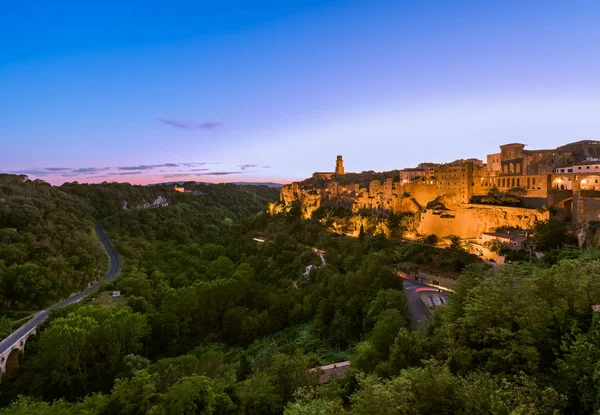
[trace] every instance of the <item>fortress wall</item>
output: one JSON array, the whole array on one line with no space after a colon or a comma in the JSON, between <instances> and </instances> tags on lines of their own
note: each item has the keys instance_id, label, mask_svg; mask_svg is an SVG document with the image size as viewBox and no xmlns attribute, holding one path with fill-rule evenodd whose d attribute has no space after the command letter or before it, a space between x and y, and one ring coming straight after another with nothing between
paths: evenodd
<instances>
[{"instance_id":1,"label":"fortress wall","mask_svg":"<svg viewBox=\"0 0 600 415\"><path fill-rule=\"evenodd\" d=\"M544 197L529 197L527 196L523 198L523 205L527 208L540 208L543 206L548 204L548 199Z\"/></svg>"},{"instance_id":2,"label":"fortress wall","mask_svg":"<svg viewBox=\"0 0 600 415\"><path fill-rule=\"evenodd\" d=\"M547 203L549 205L556 205L560 202L566 199L574 197L573 196L573 191L571 190L552 190L548 192L548 196Z\"/></svg>"},{"instance_id":3,"label":"fortress wall","mask_svg":"<svg viewBox=\"0 0 600 415\"><path fill-rule=\"evenodd\" d=\"M535 209L466 204L453 211L449 211L445 213L454 216L454 218L444 218L439 215L434 215L432 211L428 211L422 214L418 230L420 234L435 234L441 237L452 235L457 235L463 238L475 238L480 236L484 232L493 232L497 227L507 226L520 227L524 229L530 228L538 221L549 219L549 212L539 212Z\"/></svg>"},{"instance_id":4,"label":"fortress wall","mask_svg":"<svg viewBox=\"0 0 600 415\"><path fill-rule=\"evenodd\" d=\"M443 237L451 235L458 235L456 228L456 222L455 218L443 218L439 215L434 215L432 210L422 213L418 229L418 233L423 235L434 234L439 237ZM449 211L448 214L454 215L455 211Z\"/></svg>"},{"instance_id":5,"label":"fortress wall","mask_svg":"<svg viewBox=\"0 0 600 415\"><path fill-rule=\"evenodd\" d=\"M595 198L584 197L580 197L577 202L576 208L577 212L576 217L578 222L583 223L587 223L591 221L600 221L600 200Z\"/></svg>"},{"instance_id":6,"label":"fortress wall","mask_svg":"<svg viewBox=\"0 0 600 415\"><path fill-rule=\"evenodd\" d=\"M435 185L419 184L408 184L404 186L404 192L410 194L423 208L430 202L437 198L440 195Z\"/></svg>"}]
</instances>

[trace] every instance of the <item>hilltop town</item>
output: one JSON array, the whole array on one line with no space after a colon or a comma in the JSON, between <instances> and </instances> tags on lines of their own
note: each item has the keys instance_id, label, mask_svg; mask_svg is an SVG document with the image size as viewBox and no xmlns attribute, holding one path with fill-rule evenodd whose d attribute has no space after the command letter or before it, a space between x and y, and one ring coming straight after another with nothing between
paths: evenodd
<instances>
[{"instance_id":1,"label":"hilltop town","mask_svg":"<svg viewBox=\"0 0 600 415\"><path fill-rule=\"evenodd\" d=\"M335 172L315 172L311 178L284 186L280 193L280 200L286 207L299 202L304 217L309 217L320 207L343 208L353 213L366 212L377 215L400 215L410 213L418 216L417 234L422 235L434 234L440 237L455 235L463 239L484 238L497 230L510 229L526 231L538 222L552 218L572 224L574 229L600 218L600 141L578 141L552 149L530 150L520 143L501 144L499 152L487 155L485 162L478 159L462 159L442 164L422 163L416 167L378 173L374 172L345 173L342 156L337 156Z\"/></svg>"}]
</instances>

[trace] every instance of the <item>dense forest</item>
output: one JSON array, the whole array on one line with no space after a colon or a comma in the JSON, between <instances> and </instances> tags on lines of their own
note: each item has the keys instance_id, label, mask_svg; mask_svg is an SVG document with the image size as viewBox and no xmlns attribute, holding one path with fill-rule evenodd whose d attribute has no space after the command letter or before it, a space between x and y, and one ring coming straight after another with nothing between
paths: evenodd
<instances>
[{"instance_id":1,"label":"dense forest","mask_svg":"<svg viewBox=\"0 0 600 415\"><path fill-rule=\"evenodd\" d=\"M434 313L426 331L413 330L402 280L397 274L398 265L413 261L438 262L432 248L387 238L371 224L356 238L328 231L325 215L303 220L298 209L266 209L278 193L266 187L223 185L186 185L200 192L179 194L167 186L143 187L118 184L85 185L70 183L57 188L10 175L2 179L2 228L8 239L0 248L19 244L10 237L29 237L32 243L18 245L23 255L10 264L1 256L3 288L8 270L28 262L47 270L46 257L65 256L71 245L63 243L69 229L78 229L88 241L77 246L97 261L89 266L96 276L106 264L91 229L99 218L126 262L119 277L90 298L66 308L53 311L38 335L27 343L20 376L0 382L0 414L345 414L555 414L587 414L600 410L600 320L590 306L600 303L600 252L561 245L566 239L551 242L544 260L515 262L493 270L462 250L459 243L435 253L450 272L460 273L450 303ZM350 359L351 368L344 377L322 385L312 367ZM55 249L54 255L37 255L44 230L62 226L47 243ZM160 195L169 201L168 208L135 209ZM20 205L36 207L38 214L31 210L19 224ZM64 274L65 281L92 277ZM314 249L325 250L325 265ZM122 292L120 297L110 298L113 289ZM32 279L45 280L46 270ZM127 199L129 209L120 206Z\"/></svg>"}]
</instances>

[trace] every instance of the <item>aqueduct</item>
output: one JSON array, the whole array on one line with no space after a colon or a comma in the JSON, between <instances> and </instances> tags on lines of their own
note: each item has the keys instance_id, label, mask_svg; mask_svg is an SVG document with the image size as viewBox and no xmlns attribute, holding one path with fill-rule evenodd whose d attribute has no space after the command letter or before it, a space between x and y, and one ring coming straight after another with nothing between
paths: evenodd
<instances>
[{"instance_id":1,"label":"aqueduct","mask_svg":"<svg viewBox=\"0 0 600 415\"><path fill-rule=\"evenodd\" d=\"M35 336L38 325L44 321L48 316L51 308L61 308L78 302L85 297L99 289L100 284L93 284L81 292L70 297L54 305L48 309L41 311L28 321L0 342L0 378L4 376L10 379L19 375L21 361L27 341L31 336ZM115 279L120 271L122 263L121 259L99 222L96 225L96 232L99 239L108 254L110 262L109 267L103 280L105 282L109 282Z\"/></svg>"},{"instance_id":2,"label":"aqueduct","mask_svg":"<svg viewBox=\"0 0 600 415\"><path fill-rule=\"evenodd\" d=\"M22 356L25 350L25 346L29 338L36 335L36 331L37 325L27 325L21 327L21 328L9 336L0 343L0 376L5 376L9 379L17 377L20 372L20 365Z\"/></svg>"}]
</instances>

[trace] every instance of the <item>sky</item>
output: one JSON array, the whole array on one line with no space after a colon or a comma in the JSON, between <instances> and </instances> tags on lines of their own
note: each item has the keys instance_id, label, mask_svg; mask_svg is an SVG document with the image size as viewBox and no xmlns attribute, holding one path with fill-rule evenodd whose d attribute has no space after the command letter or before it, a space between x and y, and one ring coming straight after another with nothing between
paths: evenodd
<instances>
[{"instance_id":1,"label":"sky","mask_svg":"<svg viewBox=\"0 0 600 415\"><path fill-rule=\"evenodd\" d=\"M571 141L600 139L600 2L595 1L375 1L188 1L31 1L0 1L0 172L24 174L53 183L119 181L143 184L171 181L268 181L284 183L308 177L315 171L333 171L337 154L343 155L346 171L385 170L413 167L422 161L443 162L472 157L483 159L504 143L522 142L532 149L553 148Z\"/></svg>"}]
</instances>

